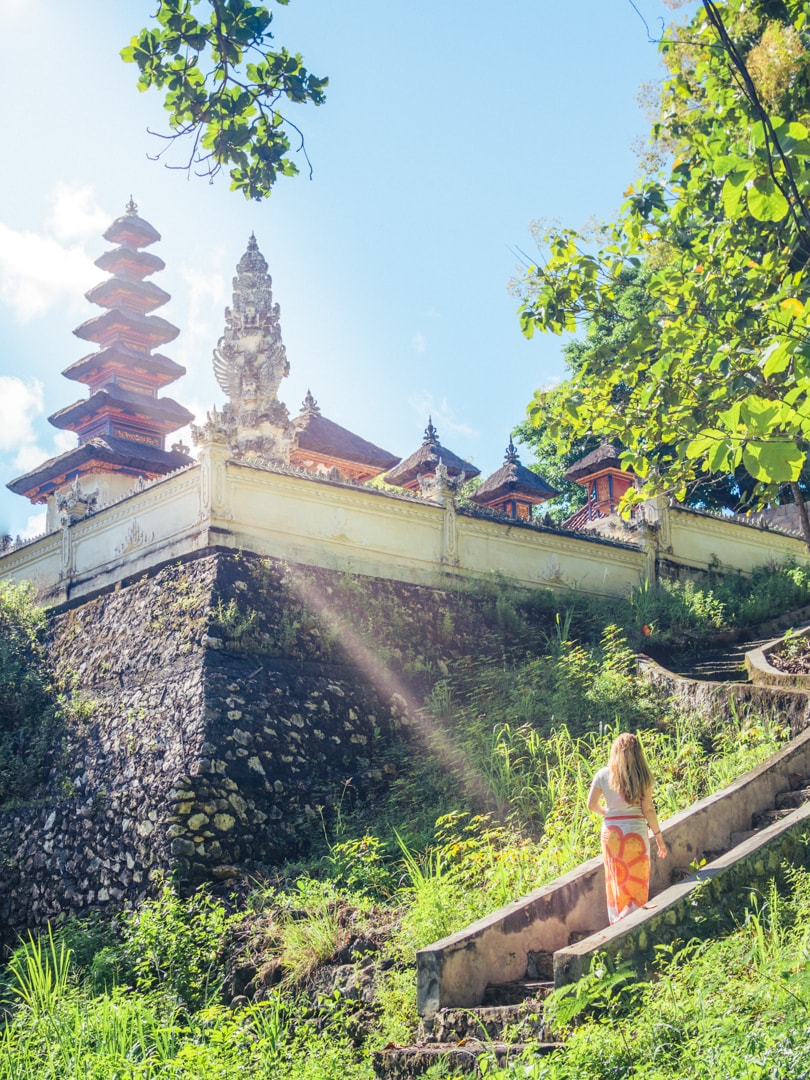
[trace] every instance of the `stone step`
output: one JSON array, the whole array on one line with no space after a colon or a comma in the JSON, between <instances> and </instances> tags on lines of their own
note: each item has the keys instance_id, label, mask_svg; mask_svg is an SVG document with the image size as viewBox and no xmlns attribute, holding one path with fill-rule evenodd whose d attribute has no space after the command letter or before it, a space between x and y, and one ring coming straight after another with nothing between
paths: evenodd
<instances>
[{"instance_id":1,"label":"stone step","mask_svg":"<svg viewBox=\"0 0 810 1080\"><path fill-rule=\"evenodd\" d=\"M793 808L779 809L767 810L757 813L752 816L752 827L756 830L764 828L788 816L793 812Z\"/></svg>"},{"instance_id":2,"label":"stone step","mask_svg":"<svg viewBox=\"0 0 810 1080\"><path fill-rule=\"evenodd\" d=\"M555 988L553 982L549 980L519 980L512 982L489 985L485 988L483 1006L499 1006L518 1005L531 999L542 1000Z\"/></svg>"},{"instance_id":3,"label":"stone step","mask_svg":"<svg viewBox=\"0 0 810 1080\"><path fill-rule=\"evenodd\" d=\"M553 980L554 976L553 965L553 953L542 951L529 951L527 955L527 967L525 975L526 979L533 981L538 980L542 981Z\"/></svg>"},{"instance_id":4,"label":"stone step","mask_svg":"<svg viewBox=\"0 0 810 1080\"><path fill-rule=\"evenodd\" d=\"M729 845L729 849L731 849L742 843L754 835L758 831L755 829L736 831L731 833Z\"/></svg>"},{"instance_id":5,"label":"stone step","mask_svg":"<svg viewBox=\"0 0 810 1080\"><path fill-rule=\"evenodd\" d=\"M494 1058L499 1066L504 1066L507 1062L518 1058L528 1051L536 1055L544 1055L560 1048L562 1044L553 1042L526 1044L491 1043L470 1039L463 1043L433 1044L409 1047L389 1047L372 1053L372 1066L376 1076L384 1080L406 1080L423 1075L434 1066L444 1063L449 1075L470 1073L477 1069L479 1059L483 1057Z\"/></svg>"},{"instance_id":6,"label":"stone step","mask_svg":"<svg viewBox=\"0 0 810 1080\"><path fill-rule=\"evenodd\" d=\"M810 798L810 787L800 787L802 788L781 793L776 798L775 803L776 809L794 809L799 807Z\"/></svg>"},{"instance_id":7,"label":"stone step","mask_svg":"<svg viewBox=\"0 0 810 1080\"><path fill-rule=\"evenodd\" d=\"M530 999L519 1004L459 1009L442 1009L429 1018L424 1018L420 1021L418 1039L419 1044L457 1043L463 1040L471 1039L500 1042L527 1042L544 1041L548 1036L543 1017L543 1005L541 1001Z\"/></svg>"}]
</instances>

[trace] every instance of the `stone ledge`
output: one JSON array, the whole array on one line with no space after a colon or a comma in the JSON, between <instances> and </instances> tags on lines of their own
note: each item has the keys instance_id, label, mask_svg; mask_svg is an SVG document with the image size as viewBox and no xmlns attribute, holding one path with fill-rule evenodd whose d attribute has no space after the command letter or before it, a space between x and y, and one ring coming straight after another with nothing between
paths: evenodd
<instances>
[{"instance_id":1,"label":"stone ledge","mask_svg":"<svg viewBox=\"0 0 810 1080\"><path fill-rule=\"evenodd\" d=\"M759 648L747 652L745 656L745 664L751 680L755 685L810 691L810 674L794 673L786 673L772 666L769 661L769 657L783 641L783 634ZM800 628L795 631L796 636L810 637L810 624Z\"/></svg>"}]
</instances>

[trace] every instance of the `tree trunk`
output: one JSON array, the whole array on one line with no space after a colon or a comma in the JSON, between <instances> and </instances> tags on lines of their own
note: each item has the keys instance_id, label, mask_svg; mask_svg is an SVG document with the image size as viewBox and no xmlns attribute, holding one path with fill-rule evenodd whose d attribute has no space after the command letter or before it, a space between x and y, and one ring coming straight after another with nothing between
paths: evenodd
<instances>
[{"instance_id":1,"label":"tree trunk","mask_svg":"<svg viewBox=\"0 0 810 1080\"><path fill-rule=\"evenodd\" d=\"M790 487L797 509L803 537L810 552L810 520L804 498L798 482L791 482Z\"/></svg>"}]
</instances>

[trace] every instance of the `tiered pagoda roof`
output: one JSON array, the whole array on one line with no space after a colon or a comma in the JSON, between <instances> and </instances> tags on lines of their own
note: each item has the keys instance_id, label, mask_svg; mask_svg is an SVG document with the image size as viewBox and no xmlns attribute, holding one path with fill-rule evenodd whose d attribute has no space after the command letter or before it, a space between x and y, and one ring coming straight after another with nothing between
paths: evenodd
<instances>
[{"instance_id":1,"label":"tiered pagoda roof","mask_svg":"<svg viewBox=\"0 0 810 1080\"><path fill-rule=\"evenodd\" d=\"M322 415L320 408L308 389L300 414L292 421L296 434L295 446L290 455L291 463L310 469L321 467L329 469L335 467L345 476L363 482L396 465L400 459L396 456L366 440Z\"/></svg>"},{"instance_id":2,"label":"tiered pagoda roof","mask_svg":"<svg viewBox=\"0 0 810 1080\"><path fill-rule=\"evenodd\" d=\"M480 470L470 463L465 461L441 444L431 417L425 431L421 447L389 472L383 479L389 484L412 490L419 489L419 480L434 475L440 462L445 466L449 477L459 477L463 472L465 479L471 479L480 474Z\"/></svg>"},{"instance_id":3,"label":"tiered pagoda roof","mask_svg":"<svg viewBox=\"0 0 810 1080\"><path fill-rule=\"evenodd\" d=\"M529 519L532 506L557 496L559 492L538 475L521 464L511 437L503 465L494 473L485 479L475 493L470 497L472 502L498 510L512 517Z\"/></svg>"},{"instance_id":4,"label":"tiered pagoda roof","mask_svg":"<svg viewBox=\"0 0 810 1080\"><path fill-rule=\"evenodd\" d=\"M87 299L105 310L82 324L73 333L100 346L96 351L69 365L62 374L89 387L89 396L55 412L49 419L54 426L76 432L80 446L46 462L7 485L37 504L43 502L61 485L84 475L115 472L150 479L191 463L185 451L165 449L165 436L189 423L193 414L169 397L158 398L157 392L186 372L182 366L153 350L175 339L179 332L177 327L152 312L170 300L169 294L145 278L165 267L162 259L142 249L161 238L156 229L138 215L137 207L131 199L124 213L104 232L104 238L117 246L97 258L96 265L111 275L86 293Z\"/></svg>"},{"instance_id":5,"label":"tiered pagoda roof","mask_svg":"<svg viewBox=\"0 0 810 1080\"><path fill-rule=\"evenodd\" d=\"M623 467L620 458L620 451L607 441L602 444L569 467L564 475L566 480L575 482L586 488L588 493L586 504L562 523L565 528L577 530L593 527L593 523L599 519L607 518L615 513L625 493L634 483L633 473Z\"/></svg>"},{"instance_id":6,"label":"tiered pagoda roof","mask_svg":"<svg viewBox=\"0 0 810 1080\"><path fill-rule=\"evenodd\" d=\"M570 466L564 475L566 480L577 482L583 482L586 478L609 469L622 472L626 471L621 464L620 453L612 444L605 442Z\"/></svg>"}]
</instances>

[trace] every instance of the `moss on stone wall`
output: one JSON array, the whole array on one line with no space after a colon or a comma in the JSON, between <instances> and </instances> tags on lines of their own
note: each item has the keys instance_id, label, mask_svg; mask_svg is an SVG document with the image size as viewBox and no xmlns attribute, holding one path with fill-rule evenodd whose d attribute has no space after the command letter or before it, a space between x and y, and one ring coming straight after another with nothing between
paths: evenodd
<instances>
[{"instance_id":1,"label":"moss on stone wall","mask_svg":"<svg viewBox=\"0 0 810 1080\"><path fill-rule=\"evenodd\" d=\"M239 868L276 863L300 852L350 788L352 799L374 798L396 782L394 743L422 738L411 720L433 682L457 664L528 649L551 629L557 604L550 594L514 594L498 583L474 593L445 591L291 565L253 555L213 550L171 565L49 617L48 652L54 679L68 688L74 717L65 727L61 757L27 803L0 813L0 918L12 932L67 912L135 903L166 873L190 882L228 878Z\"/></svg>"}]
</instances>

